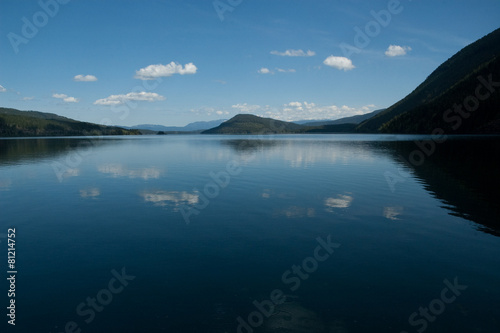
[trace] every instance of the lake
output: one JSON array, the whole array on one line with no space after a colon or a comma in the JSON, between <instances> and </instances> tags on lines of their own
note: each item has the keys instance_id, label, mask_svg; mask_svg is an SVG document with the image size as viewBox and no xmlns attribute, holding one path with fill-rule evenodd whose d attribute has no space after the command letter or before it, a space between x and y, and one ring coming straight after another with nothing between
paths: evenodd
<instances>
[{"instance_id":1,"label":"lake","mask_svg":"<svg viewBox=\"0 0 500 333\"><path fill-rule=\"evenodd\" d=\"M0 179L2 276L7 275L8 228L15 228L15 328L7 324L9 282L3 282L2 316L8 332L287 332L498 332L500 328L500 210L499 137L458 136L440 140L428 136L350 135L205 136L199 135L169 135L159 136L87 138L33 138L0 140Z\"/></svg>"}]
</instances>

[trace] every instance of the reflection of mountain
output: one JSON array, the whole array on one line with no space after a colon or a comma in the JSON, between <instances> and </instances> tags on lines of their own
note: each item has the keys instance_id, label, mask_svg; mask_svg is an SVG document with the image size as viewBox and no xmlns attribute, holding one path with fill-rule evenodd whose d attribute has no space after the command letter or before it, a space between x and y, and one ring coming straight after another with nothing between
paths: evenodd
<instances>
[{"instance_id":1,"label":"reflection of mountain","mask_svg":"<svg viewBox=\"0 0 500 333\"><path fill-rule=\"evenodd\" d=\"M308 137L283 137L263 139L252 139L252 137L239 139L221 140L221 144L229 146L238 153L243 161L249 160L256 154L263 155L269 159L282 160L286 161L289 166L296 168L305 168L310 167L319 162L338 163L358 163L355 161L361 161L374 160L373 150L369 147L368 142L360 141L356 141L361 137L354 135L348 137L355 140L351 141L346 137L322 137L320 138L312 136ZM376 136L370 136L370 140Z\"/></svg>"},{"instance_id":2,"label":"reflection of mountain","mask_svg":"<svg viewBox=\"0 0 500 333\"><path fill-rule=\"evenodd\" d=\"M500 137L463 137L449 140L440 144L436 144L436 152L427 157L421 166L413 166L408 164L410 154L419 148L413 141L399 142L387 142L386 146L393 157L402 164L411 168L416 177L424 181L426 189L442 202L452 215L458 216L482 225L478 229L500 237L500 201L500 180L498 155L500 157Z\"/></svg>"},{"instance_id":3,"label":"reflection of mountain","mask_svg":"<svg viewBox=\"0 0 500 333\"><path fill-rule=\"evenodd\" d=\"M74 138L42 139L44 138L36 139L16 139L0 140L0 164L13 164L31 160L44 159L49 159L56 156L66 154L74 150L80 150L88 151L91 146L100 145L106 142L111 142L114 140L100 140L97 138L88 139L82 138Z\"/></svg>"},{"instance_id":4,"label":"reflection of mountain","mask_svg":"<svg viewBox=\"0 0 500 333\"><path fill-rule=\"evenodd\" d=\"M424 182L426 189L443 203L452 215L458 216L480 224L479 230L500 236L500 204L498 200L500 196L500 163L497 159L500 154L500 137L467 137L450 138L444 143L436 144L435 152L428 157L425 154L425 163L418 167L409 166L415 176ZM364 141L348 141L356 136L336 136L337 140L320 139L298 140L277 139L259 140L245 139L221 140L221 143L230 147L240 154L249 155L259 151L259 154L288 161L291 167L306 167L321 161L347 163L352 164L359 160L369 160L380 154L388 155L403 166L408 166L403 160L408 161L411 153L419 149L414 141L409 140L409 136L392 137L366 136ZM402 207L386 207L383 215L390 219L397 219L402 211ZM335 206L340 206L342 197L330 199L325 203ZM405 141L391 141L400 139ZM394 176L405 177L398 174ZM377 138L381 141L372 140Z\"/></svg>"}]
</instances>

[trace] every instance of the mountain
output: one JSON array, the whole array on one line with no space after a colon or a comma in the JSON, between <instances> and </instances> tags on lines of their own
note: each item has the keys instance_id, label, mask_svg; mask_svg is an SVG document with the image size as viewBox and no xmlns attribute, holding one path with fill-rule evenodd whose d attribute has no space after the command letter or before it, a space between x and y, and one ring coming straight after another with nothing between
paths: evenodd
<instances>
[{"instance_id":1,"label":"mountain","mask_svg":"<svg viewBox=\"0 0 500 333\"><path fill-rule=\"evenodd\" d=\"M446 133L455 134L500 132L500 28L464 48L441 65L421 84L411 93L403 99L384 111L358 125L355 131L362 132L405 133L419 133L423 134L432 133L433 129L442 128Z\"/></svg>"},{"instance_id":2,"label":"mountain","mask_svg":"<svg viewBox=\"0 0 500 333\"><path fill-rule=\"evenodd\" d=\"M182 127L174 126L169 126L146 124L138 125L130 127L125 127L131 129L148 130L156 132L162 131L163 132L192 132L204 130L219 126L222 123L227 119L218 119L220 120L206 121L202 121L194 122Z\"/></svg>"},{"instance_id":3,"label":"mountain","mask_svg":"<svg viewBox=\"0 0 500 333\"><path fill-rule=\"evenodd\" d=\"M268 118L264 118L249 114L239 114L229 120L214 128L201 132L201 134L293 134L316 133L354 133L355 131L356 124L349 123L315 126L302 125L290 122L286 122Z\"/></svg>"},{"instance_id":4,"label":"mountain","mask_svg":"<svg viewBox=\"0 0 500 333\"><path fill-rule=\"evenodd\" d=\"M372 117L385 110L386 109L379 109L381 110L376 110L372 112L361 115L352 116L350 117L346 117L335 120L305 121L294 122L302 125L311 126L337 125L350 124L359 124L364 121Z\"/></svg>"},{"instance_id":5,"label":"mountain","mask_svg":"<svg viewBox=\"0 0 500 333\"><path fill-rule=\"evenodd\" d=\"M129 130L118 127L113 127L78 121L51 113L46 113L34 111L22 111L14 109L0 107L0 137L48 136L84 136L107 135L136 135L141 134L136 130Z\"/></svg>"},{"instance_id":6,"label":"mountain","mask_svg":"<svg viewBox=\"0 0 500 333\"><path fill-rule=\"evenodd\" d=\"M249 114L239 114L216 127L202 132L202 134L274 134L297 133L304 132L305 127L294 123L281 121L269 118L264 118Z\"/></svg>"}]
</instances>

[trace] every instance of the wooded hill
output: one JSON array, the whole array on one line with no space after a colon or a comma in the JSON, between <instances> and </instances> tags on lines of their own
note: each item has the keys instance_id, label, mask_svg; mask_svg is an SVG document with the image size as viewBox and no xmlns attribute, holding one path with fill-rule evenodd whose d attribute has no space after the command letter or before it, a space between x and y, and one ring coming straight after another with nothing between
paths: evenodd
<instances>
[{"instance_id":1,"label":"wooded hill","mask_svg":"<svg viewBox=\"0 0 500 333\"><path fill-rule=\"evenodd\" d=\"M409 95L386 110L363 122L355 128L357 132L406 133L428 134L437 128L441 128L447 133L454 134L477 133L500 133L500 28L464 48L437 68L433 73Z\"/></svg>"},{"instance_id":2,"label":"wooded hill","mask_svg":"<svg viewBox=\"0 0 500 333\"><path fill-rule=\"evenodd\" d=\"M82 122L50 113L46 113L34 111L24 111L8 108L0 108L0 137L16 137L39 136L87 136L110 135L138 135L141 133L137 130L129 130L118 127L100 125L86 122Z\"/></svg>"}]
</instances>

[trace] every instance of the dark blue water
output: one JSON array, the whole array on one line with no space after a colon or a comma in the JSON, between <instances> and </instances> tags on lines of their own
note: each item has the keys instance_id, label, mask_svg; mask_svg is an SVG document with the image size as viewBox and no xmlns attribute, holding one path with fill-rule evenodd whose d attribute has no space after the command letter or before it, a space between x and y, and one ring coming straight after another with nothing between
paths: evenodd
<instances>
[{"instance_id":1,"label":"dark blue water","mask_svg":"<svg viewBox=\"0 0 500 333\"><path fill-rule=\"evenodd\" d=\"M0 256L2 264L2 332L363 332L498 332L500 328L500 275L499 138L457 137L432 145L427 137L359 135L233 136L196 136L104 137L100 139L70 138L0 140ZM16 326L8 325L7 238L8 228L16 229ZM424 151L413 141L428 142Z\"/></svg>"}]
</instances>

